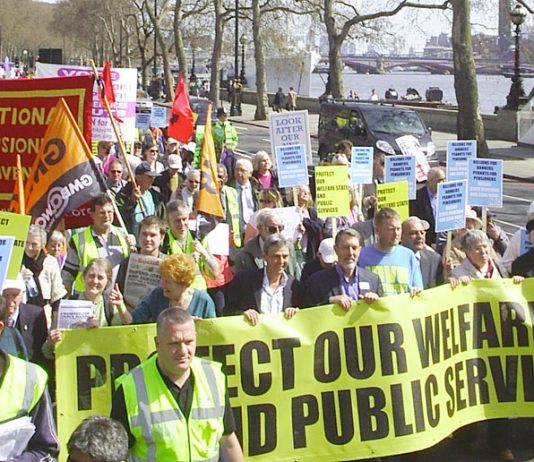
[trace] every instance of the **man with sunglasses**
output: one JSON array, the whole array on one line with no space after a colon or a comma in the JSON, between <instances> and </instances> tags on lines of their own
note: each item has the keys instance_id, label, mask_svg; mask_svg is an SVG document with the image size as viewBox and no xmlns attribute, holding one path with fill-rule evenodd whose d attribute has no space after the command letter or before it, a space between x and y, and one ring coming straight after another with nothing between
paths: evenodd
<instances>
[{"instance_id":1,"label":"man with sunglasses","mask_svg":"<svg viewBox=\"0 0 534 462\"><path fill-rule=\"evenodd\" d=\"M250 240L242 250L236 256L233 268L234 274L250 269L257 268L264 268L263 247L265 241L269 236L283 232L284 228L283 220L279 213L273 209L263 209L257 214L256 224L259 234L254 239ZM289 274L298 279L300 276L293 245L289 245L289 256L287 269Z\"/></svg>"},{"instance_id":2,"label":"man with sunglasses","mask_svg":"<svg viewBox=\"0 0 534 462\"><path fill-rule=\"evenodd\" d=\"M127 181L122 178L123 174L123 166L121 162L117 158L111 162L107 177L107 185L110 191L115 195L119 193L122 188L126 185Z\"/></svg>"}]
</instances>

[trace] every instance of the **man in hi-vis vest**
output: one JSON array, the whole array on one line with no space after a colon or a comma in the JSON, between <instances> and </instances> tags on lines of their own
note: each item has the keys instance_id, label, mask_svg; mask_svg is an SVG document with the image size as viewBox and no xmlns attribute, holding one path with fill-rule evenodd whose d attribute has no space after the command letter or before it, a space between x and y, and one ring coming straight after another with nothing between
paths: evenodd
<instances>
[{"instance_id":1,"label":"man in hi-vis vest","mask_svg":"<svg viewBox=\"0 0 534 462\"><path fill-rule=\"evenodd\" d=\"M221 364L195 357L196 343L196 332L193 319L184 309L170 308L163 311L157 318L156 353L116 381L117 388L113 397L111 416L125 426L129 435L130 461L227 461L234 462L245 460L235 432L235 423L226 389L225 377L221 370Z\"/></svg>"},{"instance_id":2,"label":"man in hi-vis vest","mask_svg":"<svg viewBox=\"0 0 534 462\"><path fill-rule=\"evenodd\" d=\"M51 403L47 388L47 382L48 378L46 372L37 365L7 354L4 350L0 349L0 426L4 423L9 421L14 430L19 422L22 427L24 418L29 418L35 429L28 443L17 441L23 435L19 434L16 437L14 431L11 435L3 434L3 442L12 441L13 445L9 454L0 454L1 461L7 459L11 462L24 461L55 461L59 451L59 447L52 410ZM0 336L1 336L8 318L7 302L0 296Z\"/></svg>"},{"instance_id":3,"label":"man in hi-vis vest","mask_svg":"<svg viewBox=\"0 0 534 462\"><path fill-rule=\"evenodd\" d=\"M95 258L104 258L111 262L115 275L122 260L130 254L130 248L135 246L135 237L124 232L121 228L113 226L114 216L114 208L111 198L104 192L93 200L90 211L93 224L74 232L68 244L66 260L62 272L62 276L65 287L69 293L73 291L80 293L84 290L83 272L88 263Z\"/></svg>"}]
</instances>

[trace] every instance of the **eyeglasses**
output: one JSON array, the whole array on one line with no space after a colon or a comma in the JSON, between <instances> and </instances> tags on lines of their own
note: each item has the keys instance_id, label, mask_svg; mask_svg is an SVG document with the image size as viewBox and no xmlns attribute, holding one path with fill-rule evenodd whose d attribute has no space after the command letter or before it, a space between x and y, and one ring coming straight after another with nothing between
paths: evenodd
<instances>
[{"instance_id":1,"label":"eyeglasses","mask_svg":"<svg viewBox=\"0 0 534 462\"><path fill-rule=\"evenodd\" d=\"M274 234L280 232L284 230L284 225L273 225L271 226L267 226L267 230L268 230L270 234Z\"/></svg>"},{"instance_id":2,"label":"eyeglasses","mask_svg":"<svg viewBox=\"0 0 534 462\"><path fill-rule=\"evenodd\" d=\"M153 153L157 153L160 151L157 149L150 149L149 152Z\"/></svg>"}]
</instances>

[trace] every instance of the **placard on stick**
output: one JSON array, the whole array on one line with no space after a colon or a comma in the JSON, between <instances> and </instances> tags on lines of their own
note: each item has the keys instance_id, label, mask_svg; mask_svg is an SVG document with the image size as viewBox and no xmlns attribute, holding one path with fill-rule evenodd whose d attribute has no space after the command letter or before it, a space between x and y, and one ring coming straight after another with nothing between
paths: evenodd
<instances>
[{"instance_id":1,"label":"placard on stick","mask_svg":"<svg viewBox=\"0 0 534 462\"><path fill-rule=\"evenodd\" d=\"M394 208L399 214L402 221L409 217L408 181L401 181L399 182L377 184L377 206L378 210L385 207Z\"/></svg>"},{"instance_id":2,"label":"placard on stick","mask_svg":"<svg viewBox=\"0 0 534 462\"><path fill-rule=\"evenodd\" d=\"M351 183L356 184L372 184L373 180L373 147L353 147L351 151Z\"/></svg>"},{"instance_id":3,"label":"placard on stick","mask_svg":"<svg viewBox=\"0 0 534 462\"><path fill-rule=\"evenodd\" d=\"M446 172L446 177L448 181L451 181L468 179L469 165L469 159L476 159L477 153L477 148L476 141L472 140L459 140L457 141L448 141L447 145Z\"/></svg>"},{"instance_id":4,"label":"placard on stick","mask_svg":"<svg viewBox=\"0 0 534 462\"><path fill-rule=\"evenodd\" d=\"M472 206L493 207L502 208L503 180L503 175L502 160L484 159L469 159L469 166L468 197L468 204Z\"/></svg>"},{"instance_id":5,"label":"placard on stick","mask_svg":"<svg viewBox=\"0 0 534 462\"><path fill-rule=\"evenodd\" d=\"M416 198L416 161L415 156L409 155L411 156L385 156L385 183L389 183L403 181L408 181L408 198L411 200Z\"/></svg>"},{"instance_id":6,"label":"placard on stick","mask_svg":"<svg viewBox=\"0 0 534 462\"><path fill-rule=\"evenodd\" d=\"M269 122L271 146L271 152L275 153L277 146L297 145L301 144L305 146L305 151L308 165L313 165L308 115L308 110L274 113L269 114Z\"/></svg>"},{"instance_id":7,"label":"placard on stick","mask_svg":"<svg viewBox=\"0 0 534 462\"><path fill-rule=\"evenodd\" d=\"M309 183L305 146L302 144L297 145L277 146L275 152L279 186L282 187L291 187Z\"/></svg>"},{"instance_id":8,"label":"placard on stick","mask_svg":"<svg viewBox=\"0 0 534 462\"><path fill-rule=\"evenodd\" d=\"M346 166L342 165L338 166L319 166L315 167L317 213L320 218L339 217L346 217L349 213L348 170Z\"/></svg>"},{"instance_id":9,"label":"placard on stick","mask_svg":"<svg viewBox=\"0 0 534 462\"><path fill-rule=\"evenodd\" d=\"M466 215L466 196L467 180L451 181L438 184L436 216L436 232L443 232L463 228L465 227Z\"/></svg>"},{"instance_id":10,"label":"placard on stick","mask_svg":"<svg viewBox=\"0 0 534 462\"><path fill-rule=\"evenodd\" d=\"M0 236L13 236L15 237L7 274L7 279L16 279L20 270L28 231L31 219L31 216L2 211L0 211Z\"/></svg>"}]
</instances>

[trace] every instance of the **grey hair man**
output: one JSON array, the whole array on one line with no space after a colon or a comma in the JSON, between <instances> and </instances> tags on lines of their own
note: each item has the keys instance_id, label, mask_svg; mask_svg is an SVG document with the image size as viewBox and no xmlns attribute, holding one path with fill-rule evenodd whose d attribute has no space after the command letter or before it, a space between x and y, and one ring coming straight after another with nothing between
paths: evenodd
<instances>
[{"instance_id":1,"label":"grey hair man","mask_svg":"<svg viewBox=\"0 0 534 462\"><path fill-rule=\"evenodd\" d=\"M68 456L68 462L121 462L126 461L128 454L128 436L126 431L120 423L106 416L90 416L83 420L74 431L70 437L67 444Z\"/></svg>"}]
</instances>

